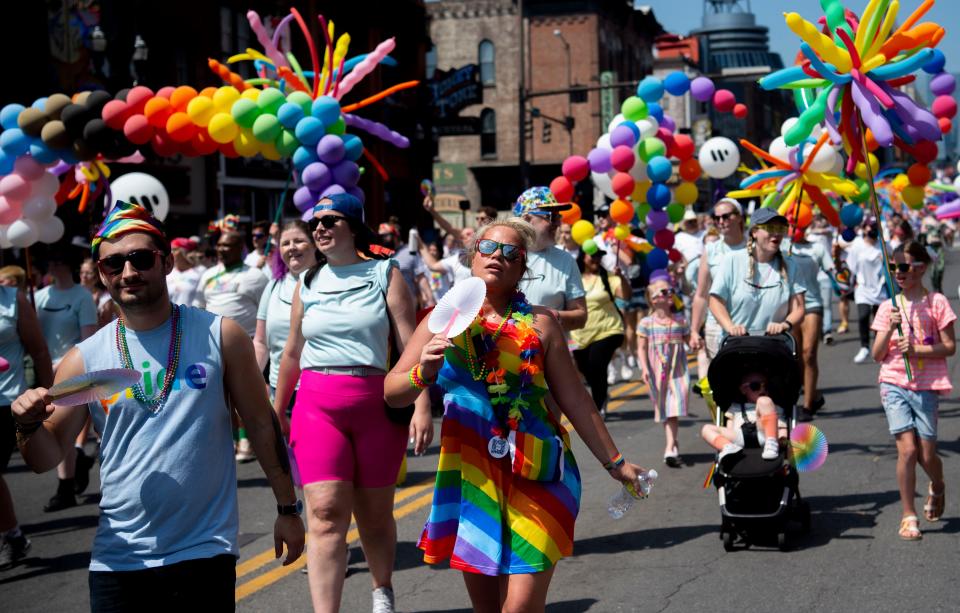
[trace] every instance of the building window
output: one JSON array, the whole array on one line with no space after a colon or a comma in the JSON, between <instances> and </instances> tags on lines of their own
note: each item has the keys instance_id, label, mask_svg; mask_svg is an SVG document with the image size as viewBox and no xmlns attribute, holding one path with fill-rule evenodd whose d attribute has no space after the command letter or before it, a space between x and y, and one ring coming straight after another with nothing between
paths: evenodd
<instances>
[{"instance_id":1,"label":"building window","mask_svg":"<svg viewBox=\"0 0 960 613\"><path fill-rule=\"evenodd\" d=\"M481 158L495 158L497 154L496 131L496 115L494 109L484 108L480 115L481 131Z\"/></svg>"},{"instance_id":2,"label":"building window","mask_svg":"<svg viewBox=\"0 0 960 613\"><path fill-rule=\"evenodd\" d=\"M438 57L436 46L431 46L430 50L426 53L425 60L425 70L426 72L425 77L428 79L432 79L436 70Z\"/></svg>"},{"instance_id":3,"label":"building window","mask_svg":"<svg viewBox=\"0 0 960 613\"><path fill-rule=\"evenodd\" d=\"M487 86L494 86L496 82L495 67L495 47L492 41L484 39L479 45L479 55L480 77L482 85Z\"/></svg>"}]
</instances>

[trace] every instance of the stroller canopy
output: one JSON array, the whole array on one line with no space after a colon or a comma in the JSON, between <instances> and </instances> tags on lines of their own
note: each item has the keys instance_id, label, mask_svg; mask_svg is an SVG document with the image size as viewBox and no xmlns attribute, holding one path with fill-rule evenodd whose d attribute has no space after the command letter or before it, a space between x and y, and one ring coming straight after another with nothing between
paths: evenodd
<instances>
[{"instance_id":1,"label":"stroller canopy","mask_svg":"<svg viewBox=\"0 0 960 613\"><path fill-rule=\"evenodd\" d=\"M728 336L709 366L708 377L714 400L721 409L726 410L733 404L744 400L738 389L743 376L751 372L760 372L766 375L768 382L768 391L775 404L785 409L792 407L797 401L801 384L799 365L796 355L795 342L792 336L786 334L775 336Z\"/></svg>"}]
</instances>

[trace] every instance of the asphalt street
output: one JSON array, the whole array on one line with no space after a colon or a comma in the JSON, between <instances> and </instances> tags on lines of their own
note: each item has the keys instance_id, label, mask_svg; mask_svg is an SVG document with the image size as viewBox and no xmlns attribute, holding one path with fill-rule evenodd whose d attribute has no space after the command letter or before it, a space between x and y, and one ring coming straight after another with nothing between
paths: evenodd
<instances>
[{"instance_id":1,"label":"asphalt street","mask_svg":"<svg viewBox=\"0 0 960 613\"><path fill-rule=\"evenodd\" d=\"M644 390L635 382L616 385L607 424L627 459L660 471L651 498L639 502L621 521L610 520L605 507L618 488L575 435L575 449L584 482L574 555L560 562L549 593L549 612L616 611L724 612L729 611L960 611L956 579L960 561L960 481L960 403L957 390L940 404L939 441L947 479L947 509L943 520L932 525L921 519L922 542L903 542L896 535L901 513L895 478L896 451L879 402L876 365L851 363L858 346L855 334L847 333L832 347L821 347L821 385L828 403L815 422L829 440L830 454L822 470L801 474L801 491L812 507L812 533L795 539L790 552L759 545L726 553L719 539L720 514L715 490L702 487L714 455L697 433L710 416L699 398L691 398L693 416L681 423L680 440L685 466L673 470L662 465L663 435ZM95 474L80 507L56 513L44 514L41 507L56 488L54 474L34 475L15 454L7 475L23 529L34 543L30 555L15 568L0 573L0 609L7 611L88 611L87 574L90 547L97 522L98 481ZM237 607L240 611L310 611L309 589L300 563L284 568L272 558L272 530L276 504L257 463L239 467L242 555L238 564ZM424 565L415 545L429 508L438 451L436 443L424 457L410 457L406 484L397 490L398 552L394 584L399 611L469 611L469 602L459 571ZM350 531L351 559L343 597L343 611L370 610L370 581L355 529ZM952 252L944 286L956 312L960 254ZM960 385L960 357L950 360L952 381ZM924 493L928 480L920 473L917 494Z\"/></svg>"}]
</instances>

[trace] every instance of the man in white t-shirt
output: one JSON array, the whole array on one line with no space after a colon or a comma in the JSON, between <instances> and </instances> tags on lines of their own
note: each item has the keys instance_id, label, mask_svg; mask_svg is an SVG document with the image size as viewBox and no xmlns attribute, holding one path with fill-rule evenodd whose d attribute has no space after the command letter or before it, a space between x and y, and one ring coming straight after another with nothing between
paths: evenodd
<instances>
[{"instance_id":1,"label":"man in white t-shirt","mask_svg":"<svg viewBox=\"0 0 960 613\"><path fill-rule=\"evenodd\" d=\"M421 245L420 253L422 261L426 268L433 272L449 275L454 284L457 282L472 276L472 270L462 262L463 250L458 250L441 259L433 257L426 245ZM467 227L459 230L460 242L464 249L468 249L472 246L475 239L475 229Z\"/></svg>"},{"instance_id":2,"label":"man in white t-shirt","mask_svg":"<svg viewBox=\"0 0 960 613\"><path fill-rule=\"evenodd\" d=\"M272 270L267 256L266 249L270 239L268 232L269 224L266 222L259 222L253 225L251 236L251 241L254 249L247 254L244 259L244 264L253 268L259 269L268 279L272 279Z\"/></svg>"},{"instance_id":3,"label":"man in white t-shirt","mask_svg":"<svg viewBox=\"0 0 960 613\"><path fill-rule=\"evenodd\" d=\"M218 264L204 272L200 279L195 306L234 320L253 338L256 326L256 315L261 295L269 280L261 271L245 264L242 260L243 238L240 233L233 231L222 232L216 245Z\"/></svg>"},{"instance_id":4,"label":"man in white t-shirt","mask_svg":"<svg viewBox=\"0 0 960 613\"><path fill-rule=\"evenodd\" d=\"M187 238L176 238L171 241L171 251L174 258L174 268L166 278L168 291L172 303L190 306L195 303L202 270L191 262L187 255L197 249L197 243Z\"/></svg>"},{"instance_id":5,"label":"man in white t-shirt","mask_svg":"<svg viewBox=\"0 0 960 613\"><path fill-rule=\"evenodd\" d=\"M857 363L866 363L872 360L870 353L870 317L875 314L880 304L888 297L885 284L884 261L883 255L878 245L879 230L875 220L865 223L863 234L859 242L855 242L848 251L846 263L856 282L854 293L854 301L857 305L860 348L853 361Z\"/></svg>"},{"instance_id":6,"label":"man in white t-shirt","mask_svg":"<svg viewBox=\"0 0 960 613\"><path fill-rule=\"evenodd\" d=\"M699 258L704 249L702 238L703 234L700 230L697 215L691 208L687 208L681 221L681 231L675 232L674 248L680 252L688 264Z\"/></svg>"}]
</instances>

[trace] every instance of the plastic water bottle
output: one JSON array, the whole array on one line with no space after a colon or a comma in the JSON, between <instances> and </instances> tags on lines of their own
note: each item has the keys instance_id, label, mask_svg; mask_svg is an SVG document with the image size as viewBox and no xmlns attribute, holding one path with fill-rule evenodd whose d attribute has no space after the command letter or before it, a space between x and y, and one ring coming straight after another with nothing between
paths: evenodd
<instances>
[{"instance_id":1,"label":"plastic water bottle","mask_svg":"<svg viewBox=\"0 0 960 613\"><path fill-rule=\"evenodd\" d=\"M608 512L611 518L616 520L620 519L630 510L637 500L648 496L653 486L653 481L658 478L658 474L655 468L640 474L636 485L624 485L621 489L610 501L608 507Z\"/></svg>"},{"instance_id":2,"label":"plastic water bottle","mask_svg":"<svg viewBox=\"0 0 960 613\"><path fill-rule=\"evenodd\" d=\"M419 234L416 228L410 228L408 235L408 246L410 254L418 254L420 246Z\"/></svg>"}]
</instances>

